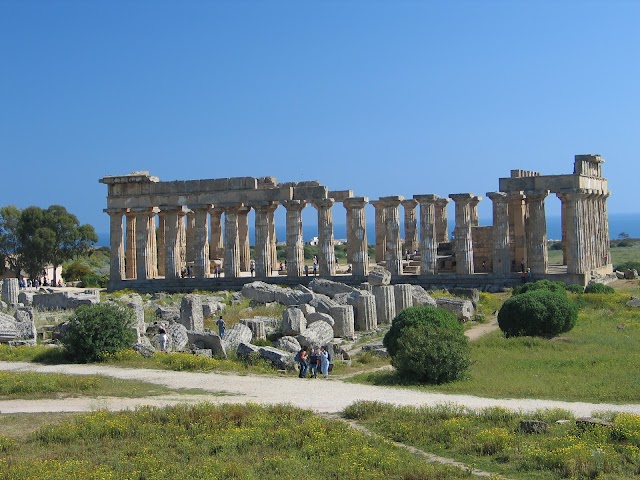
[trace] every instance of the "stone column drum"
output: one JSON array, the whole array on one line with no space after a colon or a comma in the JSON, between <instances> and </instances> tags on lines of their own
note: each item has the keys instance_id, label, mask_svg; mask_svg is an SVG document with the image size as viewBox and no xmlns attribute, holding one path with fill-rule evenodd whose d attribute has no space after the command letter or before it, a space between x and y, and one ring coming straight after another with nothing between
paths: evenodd
<instances>
[{"instance_id":1,"label":"stone column drum","mask_svg":"<svg viewBox=\"0 0 640 480\"><path fill-rule=\"evenodd\" d=\"M377 324L390 324L396 315L395 294L394 285L381 285L373 287L373 294L375 298L377 318Z\"/></svg>"},{"instance_id":2,"label":"stone column drum","mask_svg":"<svg viewBox=\"0 0 640 480\"><path fill-rule=\"evenodd\" d=\"M251 208L243 207L238 210L238 222L239 240L240 262L240 270L243 272L249 272L250 268L250 247L248 221L248 214Z\"/></svg>"},{"instance_id":3,"label":"stone column drum","mask_svg":"<svg viewBox=\"0 0 640 480\"><path fill-rule=\"evenodd\" d=\"M125 277L125 268L123 226L123 218L124 210L120 209L105 209L104 211L109 214L110 220L110 282L117 282L122 281Z\"/></svg>"},{"instance_id":4,"label":"stone column drum","mask_svg":"<svg viewBox=\"0 0 640 480\"><path fill-rule=\"evenodd\" d=\"M136 262L136 216L133 212L129 211L126 214L126 240L125 263L125 274L127 279L132 279L136 278L137 267Z\"/></svg>"},{"instance_id":5,"label":"stone column drum","mask_svg":"<svg viewBox=\"0 0 640 480\"><path fill-rule=\"evenodd\" d=\"M274 207L269 203L266 204L254 205L255 213L255 276L263 278L271 274L271 262L269 232L269 223L268 219L269 213Z\"/></svg>"},{"instance_id":6,"label":"stone column drum","mask_svg":"<svg viewBox=\"0 0 640 480\"><path fill-rule=\"evenodd\" d=\"M348 260L352 267L352 275L361 276L366 276L369 272L369 259L366 226L365 206L368 202L368 197L353 197L345 200L343 203L348 212L347 217L349 220L347 227L347 241L350 253Z\"/></svg>"},{"instance_id":7,"label":"stone column drum","mask_svg":"<svg viewBox=\"0 0 640 480\"><path fill-rule=\"evenodd\" d=\"M436 243L447 242L449 241L448 225L448 221L447 206L450 200L447 198L438 198L435 202L435 219L436 239Z\"/></svg>"},{"instance_id":8,"label":"stone column drum","mask_svg":"<svg viewBox=\"0 0 640 480\"><path fill-rule=\"evenodd\" d=\"M154 208L145 208L141 209L132 209L136 216L136 279L141 280L155 278L157 271L157 266L152 265L156 258L153 251L155 247L155 225L154 220L157 210Z\"/></svg>"},{"instance_id":9,"label":"stone column drum","mask_svg":"<svg viewBox=\"0 0 640 480\"><path fill-rule=\"evenodd\" d=\"M583 206L584 199L588 193L582 189L566 189L556 195L563 197L567 219L566 225L567 229L567 272L578 274L586 273L586 267L584 225L584 204Z\"/></svg>"},{"instance_id":10,"label":"stone column drum","mask_svg":"<svg viewBox=\"0 0 640 480\"><path fill-rule=\"evenodd\" d=\"M329 314L334 320L334 336L344 338L355 338L355 330L354 309L352 305L340 305L336 306L330 307Z\"/></svg>"},{"instance_id":11,"label":"stone column drum","mask_svg":"<svg viewBox=\"0 0 640 480\"><path fill-rule=\"evenodd\" d=\"M272 269L276 268L278 262L277 257L277 242L275 224L275 217L274 213L276 208L277 208L277 204L274 204L274 207L268 212L269 230L269 250L271 258L270 264ZM271 271L268 273L271 274Z\"/></svg>"},{"instance_id":12,"label":"stone column drum","mask_svg":"<svg viewBox=\"0 0 640 480\"><path fill-rule=\"evenodd\" d=\"M386 248L386 268L394 275L399 275L403 273L402 264L402 250L400 240L400 232L399 207L400 203L404 198L400 196L381 197L386 207L385 212Z\"/></svg>"},{"instance_id":13,"label":"stone column drum","mask_svg":"<svg viewBox=\"0 0 640 480\"><path fill-rule=\"evenodd\" d=\"M160 209L164 213L165 223L165 237L164 270L166 279L172 279L179 278L181 273L180 244L180 223L183 217L184 207L178 206L161 206Z\"/></svg>"},{"instance_id":14,"label":"stone column drum","mask_svg":"<svg viewBox=\"0 0 640 480\"><path fill-rule=\"evenodd\" d=\"M190 207L194 213L193 240L194 262L194 275L198 278L204 278L209 276L210 272L209 244L208 241L208 213L210 209L210 205L194 205Z\"/></svg>"},{"instance_id":15,"label":"stone column drum","mask_svg":"<svg viewBox=\"0 0 640 480\"><path fill-rule=\"evenodd\" d=\"M509 201L508 210L509 213L510 233L513 239L512 251L517 270L523 261L526 265L527 259L525 217L526 208L524 202L525 197L523 192L510 192L508 196Z\"/></svg>"},{"instance_id":16,"label":"stone column drum","mask_svg":"<svg viewBox=\"0 0 640 480\"><path fill-rule=\"evenodd\" d=\"M160 210L158 213L157 245L157 261L158 277L166 277L165 270L165 246L166 220L164 211Z\"/></svg>"},{"instance_id":17,"label":"stone column drum","mask_svg":"<svg viewBox=\"0 0 640 480\"><path fill-rule=\"evenodd\" d=\"M396 284L394 286L395 304L396 308L395 315L397 316L401 311L405 309L413 306L413 290L412 285L408 284Z\"/></svg>"},{"instance_id":18,"label":"stone column drum","mask_svg":"<svg viewBox=\"0 0 640 480\"><path fill-rule=\"evenodd\" d=\"M296 200L288 200L283 202L286 212L286 230L287 234L286 241L287 276L302 276L304 272L304 243L302 225L302 217L301 213L306 205L306 201Z\"/></svg>"},{"instance_id":19,"label":"stone column drum","mask_svg":"<svg viewBox=\"0 0 640 480\"><path fill-rule=\"evenodd\" d=\"M194 239L195 217L195 213L191 210L187 210L186 215L186 263L191 264L194 260Z\"/></svg>"},{"instance_id":20,"label":"stone column drum","mask_svg":"<svg viewBox=\"0 0 640 480\"><path fill-rule=\"evenodd\" d=\"M219 259L224 258L224 245L223 241L221 219L224 209L215 207L210 210L210 224L211 230L210 253L210 260Z\"/></svg>"},{"instance_id":21,"label":"stone column drum","mask_svg":"<svg viewBox=\"0 0 640 480\"><path fill-rule=\"evenodd\" d=\"M13 306L18 304L19 290L19 280L16 278L6 278L2 283L2 301L6 302L8 305Z\"/></svg>"},{"instance_id":22,"label":"stone column drum","mask_svg":"<svg viewBox=\"0 0 640 480\"><path fill-rule=\"evenodd\" d=\"M455 211L456 225L454 233L455 237L456 274L474 274L474 269L471 224L470 203L475 196L468 193L466 194L452 194L448 196L455 202Z\"/></svg>"},{"instance_id":23,"label":"stone column drum","mask_svg":"<svg viewBox=\"0 0 640 480\"><path fill-rule=\"evenodd\" d=\"M240 276L240 257L239 248L238 225L238 210L242 205L225 206L225 238L224 247L225 251L224 264L224 272L225 278L236 278Z\"/></svg>"},{"instance_id":24,"label":"stone column drum","mask_svg":"<svg viewBox=\"0 0 640 480\"><path fill-rule=\"evenodd\" d=\"M375 207L375 237L376 241L375 248L375 263L386 262L386 225L385 218L386 208L384 204L381 200L377 200L369 202Z\"/></svg>"},{"instance_id":25,"label":"stone column drum","mask_svg":"<svg viewBox=\"0 0 640 480\"><path fill-rule=\"evenodd\" d=\"M373 294L365 291L358 291L352 296L350 296L348 300L349 304L353 306L355 318L355 329L361 331L370 331L375 329L377 324L377 316L375 298Z\"/></svg>"},{"instance_id":26,"label":"stone column drum","mask_svg":"<svg viewBox=\"0 0 640 480\"><path fill-rule=\"evenodd\" d=\"M527 250L528 266L533 274L545 274L548 270L548 249L546 227L545 205L544 202L549 193L548 189L539 191L527 191L525 192L529 215L527 225Z\"/></svg>"},{"instance_id":27,"label":"stone column drum","mask_svg":"<svg viewBox=\"0 0 640 480\"><path fill-rule=\"evenodd\" d=\"M510 258L511 254L510 249L509 224L508 207L508 197L506 193L502 192L487 192L487 197L491 199L493 203L493 273L498 274L508 274L511 269L511 265Z\"/></svg>"},{"instance_id":28,"label":"stone column drum","mask_svg":"<svg viewBox=\"0 0 640 480\"><path fill-rule=\"evenodd\" d=\"M314 205L318 212L318 226L319 240L318 251L319 273L322 276L331 276L335 275L335 258L333 234L332 208L334 203L334 199L323 199L315 202Z\"/></svg>"},{"instance_id":29,"label":"stone column drum","mask_svg":"<svg viewBox=\"0 0 640 480\"><path fill-rule=\"evenodd\" d=\"M438 195L429 194L425 195L414 195L414 197L420 205L420 241L421 263L421 275L433 275L437 273L437 249L438 247L436 223L436 205L439 200Z\"/></svg>"},{"instance_id":30,"label":"stone column drum","mask_svg":"<svg viewBox=\"0 0 640 480\"><path fill-rule=\"evenodd\" d=\"M405 247L405 251L409 251L412 255L418 248L418 235L417 228L416 209L418 202L414 199L408 199L401 202L404 209L404 227L405 237L404 241Z\"/></svg>"}]
</instances>

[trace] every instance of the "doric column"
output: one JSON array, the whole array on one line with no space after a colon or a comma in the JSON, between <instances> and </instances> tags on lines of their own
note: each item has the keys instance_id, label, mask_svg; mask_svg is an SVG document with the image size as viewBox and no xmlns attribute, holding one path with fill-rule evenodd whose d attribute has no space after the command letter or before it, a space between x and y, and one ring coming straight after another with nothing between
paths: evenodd
<instances>
[{"instance_id":1,"label":"doric column","mask_svg":"<svg viewBox=\"0 0 640 480\"><path fill-rule=\"evenodd\" d=\"M436 243L447 242L449 241L448 225L448 221L447 206L451 199L445 198L439 198L435 203L435 219L436 239Z\"/></svg>"},{"instance_id":2,"label":"doric column","mask_svg":"<svg viewBox=\"0 0 640 480\"><path fill-rule=\"evenodd\" d=\"M567 217L566 210L565 195L557 195L561 202L561 242L563 259L562 261L562 265L567 265L567 253L566 249L567 243L567 238L566 234L567 230Z\"/></svg>"},{"instance_id":3,"label":"doric column","mask_svg":"<svg viewBox=\"0 0 640 480\"><path fill-rule=\"evenodd\" d=\"M181 269L180 246L180 233L181 229L180 224L183 220L184 216L184 207L180 206L161 206L160 208L164 218L164 275L166 279L180 278Z\"/></svg>"},{"instance_id":4,"label":"doric column","mask_svg":"<svg viewBox=\"0 0 640 480\"><path fill-rule=\"evenodd\" d=\"M313 205L318 211L318 234L319 239L318 250L319 274L322 276L331 276L335 275L335 258L333 232L332 207L334 203L334 199L325 199L321 200L316 200Z\"/></svg>"},{"instance_id":5,"label":"doric column","mask_svg":"<svg viewBox=\"0 0 640 480\"><path fill-rule=\"evenodd\" d=\"M240 269L244 272L248 272L250 268L250 244L249 239L248 216L250 209L249 207L243 207L238 210L238 224L239 238L240 260Z\"/></svg>"},{"instance_id":6,"label":"doric column","mask_svg":"<svg viewBox=\"0 0 640 480\"><path fill-rule=\"evenodd\" d=\"M402 251L400 239L400 230L399 207L400 203L404 198L400 196L389 196L380 198L385 205L385 219L386 241L386 267L392 274L399 275L403 273L402 264Z\"/></svg>"},{"instance_id":7,"label":"doric column","mask_svg":"<svg viewBox=\"0 0 640 480\"><path fill-rule=\"evenodd\" d=\"M438 195L430 194L424 195L414 195L414 199L420 204L420 241L421 263L421 274L426 275L432 275L437 273L437 250L438 244L436 226L436 206L440 200Z\"/></svg>"},{"instance_id":8,"label":"doric column","mask_svg":"<svg viewBox=\"0 0 640 480\"><path fill-rule=\"evenodd\" d=\"M401 201L401 203L404 208L404 215L405 249L412 253L418 249L418 237L416 215L416 209L418 202L414 199L409 199Z\"/></svg>"},{"instance_id":9,"label":"doric column","mask_svg":"<svg viewBox=\"0 0 640 480\"><path fill-rule=\"evenodd\" d=\"M122 281L125 277L124 239L123 222L123 216L125 212L123 209L105 209L104 211L109 215L110 219L110 281Z\"/></svg>"},{"instance_id":10,"label":"doric column","mask_svg":"<svg viewBox=\"0 0 640 480\"><path fill-rule=\"evenodd\" d=\"M556 195L562 196L566 206L565 211L567 219L566 223L567 229L567 272L570 273L580 274L587 273L586 260L584 218L584 200L588 193L582 189L566 189Z\"/></svg>"},{"instance_id":11,"label":"doric column","mask_svg":"<svg viewBox=\"0 0 640 480\"><path fill-rule=\"evenodd\" d=\"M351 265L352 269L352 275L366 276L369 272L369 262L366 223L365 206L368 202L368 197L353 197L345 200L343 203L347 211L347 218L349 222L347 225L347 244L351 246L348 261Z\"/></svg>"},{"instance_id":12,"label":"doric column","mask_svg":"<svg viewBox=\"0 0 640 480\"><path fill-rule=\"evenodd\" d=\"M225 237L224 248L225 252L224 261L224 272L225 278L236 278L240 276L240 256L239 247L238 224L238 211L243 205L238 205L224 206L225 216Z\"/></svg>"},{"instance_id":13,"label":"doric column","mask_svg":"<svg viewBox=\"0 0 640 480\"><path fill-rule=\"evenodd\" d=\"M193 239L194 261L194 275L198 278L204 278L209 276L210 272L209 244L208 241L208 215L211 205L189 205L194 214Z\"/></svg>"},{"instance_id":14,"label":"doric column","mask_svg":"<svg viewBox=\"0 0 640 480\"><path fill-rule=\"evenodd\" d=\"M525 221L525 214L526 210L524 201L525 197L523 192L510 192L508 195L509 206L508 204L510 234L513 239L512 251L514 255L512 259L516 265L516 268L519 269L521 263L527 263L527 257Z\"/></svg>"},{"instance_id":15,"label":"doric column","mask_svg":"<svg viewBox=\"0 0 640 480\"><path fill-rule=\"evenodd\" d=\"M210 260L220 259L224 259L224 246L222 232L221 218L224 211L222 208L214 207L209 211L210 215L211 240L210 241Z\"/></svg>"},{"instance_id":16,"label":"doric column","mask_svg":"<svg viewBox=\"0 0 640 480\"><path fill-rule=\"evenodd\" d=\"M610 192L602 193L601 200L601 221L603 248L603 265L611 264L610 241L610 237L608 217L608 211L607 202Z\"/></svg>"},{"instance_id":17,"label":"doric column","mask_svg":"<svg viewBox=\"0 0 640 480\"><path fill-rule=\"evenodd\" d=\"M182 209L178 211L179 229L178 239L179 265L180 270L186 267L187 262L186 249L186 217L187 219L186 209Z\"/></svg>"},{"instance_id":18,"label":"doric column","mask_svg":"<svg viewBox=\"0 0 640 480\"><path fill-rule=\"evenodd\" d=\"M491 199L493 203L493 273L500 274L506 274L510 272L511 268L510 255L509 226L508 203L508 197L506 193L502 192L487 192L487 197Z\"/></svg>"},{"instance_id":19,"label":"doric column","mask_svg":"<svg viewBox=\"0 0 640 480\"><path fill-rule=\"evenodd\" d=\"M270 247L270 234L269 215L275 208L271 202L266 202L263 204L253 204L255 212L255 276L263 278L269 276L272 270Z\"/></svg>"},{"instance_id":20,"label":"doric column","mask_svg":"<svg viewBox=\"0 0 640 480\"><path fill-rule=\"evenodd\" d=\"M132 279L136 278L136 273L137 269L136 262L136 215L129 211L126 214L126 241L125 264L126 279Z\"/></svg>"},{"instance_id":21,"label":"doric column","mask_svg":"<svg viewBox=\"0 0 640 480\"><path fill-rule=\"evenodd\" d=\"M143 208L139 209L131 209L136 216L136 261L137 265L136 272L136 279L141 280L154 278L157 274L157 267L152 263L157 259L153 252L155 248L155 216L158 210L154 208Z\"/></svg>"},{"instance_id":22,"label":"doric column","mask_svg":"<svg viewBox=\"0 0 640 480\"><path fill-rule=\"evenodd\" d=\"M156 207L154 215L149 217L148 234L148 250L150 257L149 261L151 269L149 278L158 278L158 270L157 266L158 262L157 246L156 223L155 218L158 211Z\"/></svg>"},{"instance_id":23,"label":"doric column","mask_svg":"<svg viewBox=\"0 0 640 480\"><path fill-rule=\"evenodd\" d=\"M375 259L376 263L385 262L386 260L386 237L385 206L380 200L376 200L369 203L375 207L375 237L376 241L375 248Z\"/></svg>"},{"instance_id":24,"label":"doric column","mask_svg":"<svg viewBox=\"0 0 640 480\"><path fill-rule=\"evenodd\" d=\"M479 196L475 196L471 201L469 205L470 205L470 211L471 225L474 226L479 226L478 204L482 199L483 198Z\"/></svg>"},{"instance_id":25,"label":"doric column","mask_svg":"<svg viewBox=\"0 0 640 480\"><path fill-rule=\"evenodd\" d=\"M595 257L595 249L596 243L594 219L595 218L594 205L594 191L589 189L586 194L584 201L584 224L586 241L585 242L585 247L586 265L587 271L591 271L596 266Z\"/></svg>"},{"instance_id":26,"label":"doric column","mask_svg":"<svg viewBox=\"0 0 640 480\"><path fill-rule=\"evenodd\" d=\"M195 214L192 210L191 210L188 210L186 214L186 262L190 265L194 260L195 256L194 241Z\"/></svg>"},{"instance_id":27,"label":"doric column","mask_svg":"<svg viewBox=\"0 0 640 480\"><path fill-rule=\"evenodd\" d=\"M474 270L473 251L471 225L471 213L470 204L475 195L466 193L468 194L452 194L448 196L455 202L455 220L456 220L454 233L455 239L456 273L461 274L473 274Z\"/></svg>"},{"instance_id":28,"label":"doric column","mask_svg":"<svg viewBox=\"0 0 640 480\"><path fill-rule=\"evenodd\" d=\"M165 277L165 237L166 223L165 212L161 209L158 214L157 244L157 259L158 277Z\"/></svg>"},{"instance_id":29,"label":"doric column","mask_svg":"<svg viewBox=\"0 0 640 480\"><path fill-rule=\"evenodd\" d=\"M527 240L527 251L528 265L532 273L544 274L548 272L548 251L546 221L545 208L545 198L550 194L548 190L525 191L528 213L527 230L526 234Z\"/></svg>"},{"instance_id":30,"label":"doric column","mask_svg":"<svg viewBox=\"0 0 640 480\"><path fill-rule=\"evenodd\" d=\"M277 208L277 204L274 204L274 208L268 212L269 230L269 250L271 258L270 264L272 269L276 268L277 263L277 240L275 222L275 217L274 213L276 208ZM271 274L271 272L268 273Z\"/></svg>"},{"instance_id":31,"label":"doric column","mask_svg":"<svg viewBox=\"0 0 640 480\"><path fill-rule=\"evenodd\" d=\"M286 211L286 244L287 276L302 276L304 272L304 245L301 210L306 207L306 202L302 200L287 200L283 202Z\"/></svg>"}]
</instances>

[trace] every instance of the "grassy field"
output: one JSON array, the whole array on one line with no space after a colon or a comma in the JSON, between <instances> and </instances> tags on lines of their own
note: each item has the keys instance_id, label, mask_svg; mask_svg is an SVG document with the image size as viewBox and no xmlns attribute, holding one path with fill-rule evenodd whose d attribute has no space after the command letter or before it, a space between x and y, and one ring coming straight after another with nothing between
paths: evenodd
<instances>
[{"instance_id":1,"label":"grassy field","mask_svg":"<svg viewBox=\"0 0 640 480\"><path fill-rule=\"evenodd\" d=\"M559 410L552 410L529 413L512 412L499 408L486 409L477 412L450 405L418 408L400 407L373 402L358 402L345 409L345 415L390 440L401 442L440 455L446 456L487 471L499 473L510 479L534 480L552 480L560 478L614 480L637 479L640 474L640 416L627 414L601 415L606 419L614 422L614 427L591 426L580 428L571 413ZM544 433L535 434L523 432L519 423L524 420L546 421L548 428Z\"/></svg>"},{"instance_id":2,"label":"grassy field","mask_svg":"<svg viewBox=\"0 0 640 480\"><path fill-rule=\"evenodd\" d=\"M610 250L612 262L614 266L629 262L640 262L640 240L634 239L630 239L625 241L612 241ZM562 250L557 250L550 248L548 252L549 264L554 265L562 265Z\"/></svg>"},{"instance_id":3,"label":"grassy field","mask_svg":"<svg viewBox=\"0 0 640 480\"><path fill-rule=\"evenodd\" d=\"M202 404L195 406L180 406L164 408L144 408L134 411L115 413L103 411L73 416L71 420L42 426L24 438L0 436L0 479L14 480L44 478L49 480L90 479L240 479L281 480L305 478L338 479L460 479L470 477L460 469L425 463L410 453L378 438L372 438L350 429L343 421L323 419L306 411L287 406L260 407L255 405L234 405L216 406Z\"/></svg>"}]
</instances>

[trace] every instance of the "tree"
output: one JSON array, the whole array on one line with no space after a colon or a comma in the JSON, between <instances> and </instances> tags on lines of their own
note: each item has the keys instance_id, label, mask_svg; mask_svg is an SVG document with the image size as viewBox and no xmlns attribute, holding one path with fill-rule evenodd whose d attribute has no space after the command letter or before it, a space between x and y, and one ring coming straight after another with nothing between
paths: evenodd
<instances>
[{"instance_id":1,"label":"tree","mask_svg":"<svg viewBox=\"0 0 640 480\"><path fill-rule=\"evenodd\" d=\"M630 235L626 232L622 232L618 234L618 238L622 240L629 239L630 237Z\"/></svg>"},{"instance_id":2,"label":"tree","mask_svg":"<svg viewBox=\"0 0 640 480\"><path fill-rule=\"evenodd\" d=\"M16 207L11 205L0 208L0 274L8 270L14 272L18 277L20 270L18 252L19 241L17 237L17 227L21 214L20 210Z\"/></svg>"},{"instance_id":3,"label":"tree","mask_svg":"<svg viewBox=\"0 0 640 480\"><path fill-rule=\"evenodd\" d=\"M134 329L134 315L132 309L113 303L99 303L99 304L80 306L69 321L61 342L68 353L73 359L79 362L89 362L103 360L106 354L111 354L131 347L135 341L136 335Z\"/></svg>"}]
</instances>

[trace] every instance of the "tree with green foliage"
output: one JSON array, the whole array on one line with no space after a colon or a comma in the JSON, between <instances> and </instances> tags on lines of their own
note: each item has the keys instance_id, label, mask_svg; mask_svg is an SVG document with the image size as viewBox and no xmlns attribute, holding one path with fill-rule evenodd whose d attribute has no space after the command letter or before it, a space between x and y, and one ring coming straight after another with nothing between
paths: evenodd
<instances>
[{"instance_id":1,"label":"tree with green foliage","mask_svg":"<svg viewBox=\"0 0 640 480\"><path fill-rule=\"evenodd\" d=\"M77 259L63 268L62 274L65 279L71 281L77 280L81 280L85 276L93 274L93 270L88 266L78 260Z\"/></svg>"},{"instance_id":2,"label":"tree with green foliage","mask_svg":"<svg viewBox=\"0 0 640 480\"><path fill-rule=\"evenodd\" d=\"M576 325L578 308L567 296L565 291L551 291L544 288L509 297L502 306L498 314L498 325L507 337L520 336L537 336L549 338L570 330Z\"/></svg>"},{"instance_id":3,"label":"tree with green foliage","mask_svg":"<svg viewBox=\"0 0 640 480\"><path fill-rule=\"evenodd\" d=\"M17 235L17 227L20 219L21 213L19 209L11 204L0 208L0 273L5 273L7 270L15 273L16 277L19 276L20 270L18 251L19 241Z\"/></svg>"},{"instance_id":4,"label":"tree with green foliage","mask_svg":"<svg viewBox=\"0 0 640 480\"><path fill-rule=\"evenodd\" d=\"M513 296L536 290L543 290L555 292L560 293L566 293L566 285L562 282L543 279L535 282L531 282L520 285L513 288L512 292L512 296Z\"/></svg>"},{"instance_id":5,"label":"tree with green foliage","mask_svg":"<svg viewBox=\"0 0 640 480\"><path fill-rule=\"evenodd\" d=\"M470 349L462 326L452 313L440 308L428 306L418 306L405 309L393 320L391 328L384 338L383 343L392 359L392 363L401 377L430 384L439 384L451 381L461 377L470 365Z\"/></svg>"},{"instance_id":6,"label":"tree with green foliage","mask_svg":"<svg viewBox=\"0 0 640 480\"><path fill-rule=\"evenodd\" d=\"M134 314L132 309L113 303L101 303L78 307L69 321L64 335L61 341L69 356L78 362L84 363L102 360L106 354L111 354L131 347L135 341L136 335L134 328Z\"/></svg>"}]
</instances>

